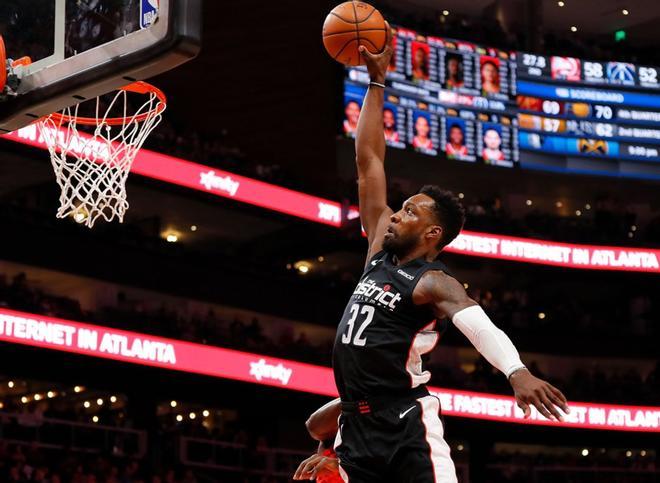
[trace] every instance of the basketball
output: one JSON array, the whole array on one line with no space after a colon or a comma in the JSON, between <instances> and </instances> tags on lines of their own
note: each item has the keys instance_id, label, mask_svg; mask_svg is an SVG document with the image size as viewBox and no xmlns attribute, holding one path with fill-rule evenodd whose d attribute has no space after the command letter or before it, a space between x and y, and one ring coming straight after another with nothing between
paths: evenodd
<instances>
[{"instance_id":1,"label":"basketball","mask_svg":"<svg viewBox=\"0 0 660 483\"><path fill-rule=\"evenodd\" d=\"M364 63L358 49L361 44L372 53L381 53L385 47L387 39L387 26L383 17L377 9L366 3L358 1L349 1L336 6L327 16L324 23L322 32L324 46L331 57L340 63L351 66L356 66Z\"/></svg>"}]
</instances>

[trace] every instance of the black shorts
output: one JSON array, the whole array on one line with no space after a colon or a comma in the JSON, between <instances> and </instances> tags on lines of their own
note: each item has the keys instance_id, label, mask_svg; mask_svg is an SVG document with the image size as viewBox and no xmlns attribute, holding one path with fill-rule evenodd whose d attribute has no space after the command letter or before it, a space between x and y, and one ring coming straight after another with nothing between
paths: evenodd
<instances>
[{"instance_id":1,"label":"black shorts","mask_svg":"<svg viewBox=\"0 0 660 483\"><path fill-rule=\"evenodd\" d=\"M457 483L455 468L450 456L450 449L443 437L444 431L440 415L440 404L438 398L428 395L416 399L402 400L386 408L366 414L343 412L339 419L339 429L335 442L335 449L340 462L340 473L346 483Z\"/></svg>"}]
</instances>

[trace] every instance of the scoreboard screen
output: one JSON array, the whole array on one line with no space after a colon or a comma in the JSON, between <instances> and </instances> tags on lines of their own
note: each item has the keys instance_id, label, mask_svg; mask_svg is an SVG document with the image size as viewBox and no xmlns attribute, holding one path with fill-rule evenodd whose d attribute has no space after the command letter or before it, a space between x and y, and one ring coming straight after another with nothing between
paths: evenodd
<instances>
[{"instance_id":1,"label":"scoreboard screen","mask_svg":"<svg viewBox=\"0 0 660 483\"><path fill-rule=\"evenodd\" d=\"M660 178L660 157L660 69L648 66L640 66L629 63L593 61L569 57L549 56L526 53L517 53L517 70L516 100L519 124L519 145L526 165L528 159L542 163L548 167L567 171L635 177ZM526 152L546 154L541 157L527 157Z\"/></svg>"},{"instance_id":2,"label":"scoreboard screen","mask_svg":"<svg viewBox=\"0 0 660 483\"><path fill-rule=\"evenodd\" d=\"M497 166L628 177L660 179L660 68L614 61L606 62L519 52L512 53L464 41L423 35L408 29L395 26L393 42L394 52L386 78L384 121L386 142L390 147L410 150L438 158L439 162L450 160ZM363 99L370 79L365 67L345 68L343 135L354 138Z\"/></svg>"},{"instance_id":3,"label":"scoreboard screen","mask_svg":"<svg viewBox=\"0 0 660 483\"><path fill-rule=\"evenodd\" d=\"M386 142L391 147L411 150L438 158L508 167L512 167L518 163L516 104L513 95L515 77L515 57L507 52L461 41L424 36L408 29L394 28L393 44L395 52L386 77L385 104L383 116ZM346 68L344 103L343 135L354 138L363 99L366 93L369 77L364 67Z\"/></svg>"}]
</instances>

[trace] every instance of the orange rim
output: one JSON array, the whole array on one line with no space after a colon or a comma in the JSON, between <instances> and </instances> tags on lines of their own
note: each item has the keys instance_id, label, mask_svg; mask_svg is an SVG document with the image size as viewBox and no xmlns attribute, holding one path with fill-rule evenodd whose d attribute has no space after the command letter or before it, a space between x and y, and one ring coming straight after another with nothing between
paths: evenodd
<instances>
[{"instance_id":1,"label":"orange rim","mask_svg":"<svg viewBox=\"0 0 660 483\"><path fill-rule=\"evenodd\" d=\"M153 94L158 98L158 102L155 108L150 111L136 116L109 118L105 119L104 123L108 125L124 125L127 119L138 122L141 122L152 116L160 114L166 107L167 100L165 94L158 88L146 82L138 81L129 85L123 87L117 90L142 94ZM70 116L62 113L54 113L49 116L55 122L61 124L73 122L80 125L86 125L97 126L100 120L95 118Z\"/></svg>"},{"instance_id":2,"label":"orange rim","mask_svg":"<svg viewBox=\"0 0 660 483\"><path fill-rule=\"evenodd\" d=\"M6 53L4 41L2 36L0 34L0 94L4 89L6 84L7 78L6 57Z\"/></svg>"}]
</instances>

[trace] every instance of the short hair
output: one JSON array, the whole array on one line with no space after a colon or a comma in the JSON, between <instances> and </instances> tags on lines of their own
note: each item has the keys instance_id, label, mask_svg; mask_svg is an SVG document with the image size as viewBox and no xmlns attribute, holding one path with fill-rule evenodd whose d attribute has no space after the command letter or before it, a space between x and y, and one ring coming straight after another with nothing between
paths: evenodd
<instances>
[{"instance_id":1,"label":"short hair","mask_svg":"<svg viewBox=\"0 0 660 483\"><path fill-rule=\"evenodd\" d=\"M443 229L443 233L438 248L443 248L456 238L462 229L465 222L465 210L460 201L451 191L446 190L434 185L425 185L420 189L418 193L428 196L434 200L433 210L439 224Z\"/></svg>"}]
</instances>

